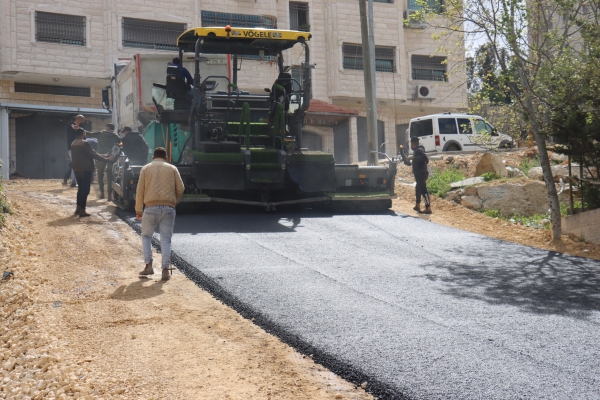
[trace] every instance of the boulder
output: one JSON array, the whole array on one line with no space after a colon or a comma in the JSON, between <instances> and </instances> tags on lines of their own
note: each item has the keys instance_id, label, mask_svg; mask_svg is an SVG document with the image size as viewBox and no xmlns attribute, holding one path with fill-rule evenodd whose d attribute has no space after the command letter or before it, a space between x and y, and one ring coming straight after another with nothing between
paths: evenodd
<instances>
[{"instance_id":1,"label":"boulder","mask_svg":"<svg viewBox=\"0 0 600 400\"><path fill-rule=\"evenodd\" d=\"M543 214L547 213L549 206L546 189L544 184L540 182L532 182L524 185L508 183L492 186L481 186L477 188L478 197L482 203L483 210L498 210L505 215L516 215L531 216L535 214Z\"/></svg>"},{"instance_id":2,"label":"boulder","mask_svg":"<svg viewBox=\"0 0 600 400\"><path fill-rule=\"evenodd\" d=\"M450 201L456 202L458 200L459 196L460 195L456 192L458 191L450 191L446 193L445 200Z\"/></svg>"},{"instance_id":3,"label":"boulder","mask_svg":"<svg viewBox=\"0 0 600 400\"><path fill-rule=\"evenodd\" d=\"M549 154L549 156L552 161L561 162L568 161L568 156L565 154L561 154L552 152L552 153Z\"/></svg>"},{"instance_id":4,"label":"boulder","mask_svg":"<svg viewBox=\"0 0 600 400\"><path fill-rule=\"evenodd\" d=\"M450 186L452 188L458 188L462 187L469 186L485 182L485 179L482 177L473 177L475 178L470 178L462 181L451 183Z\"/></svg>"},{"instance_id":5,"label":"boulder","mask_svg":"<svg viewBox=\"0 0 600 400\"><path fill-rule=\"evenodd\" d=\"M569 174L569 169L568 165L556 165L551 167L554 182L558 182L562 178L567 181ZM529 170L528 175L530 179L543 181L544 180L542 171L542 167L534 167ZM578 178L580 177L578 164L572 164L571 171L573 177ZM583 175L589 175L588 173Z\"/></svg>"},{"instance_id":6,"label":"boulder","mask_svg":"<svg viewBox=\"0 0 600 400\"><path fill-rule=\"evenodd\" d=\"M462 206L463 206L470 209L477 210L482 208L482 201L479 197L475 196L463 196L460 201Z\"/></svg>"},{"instance_id":7,"label":"boulder","mask_svg":"<svg viewBox=\"0 0 600 400\"><path fill-rule=\"evenodd\" d=\"M485 173L494 173L500 176L504 177L508 176L505 166L500 157L494 154L490 153L485 153L476 165L475 176L480 176Z\"/></svg>"},{"instance_id":8,"label":"boulder","mask_svg":"<svg viewBox=\"0 0 600 400\"><path fill-rule=\"evenodd\" d=\"M469 186L464 189L464 195L467 196L476 196L478 195L477 190L477 188L473 186Z\"/></svg>"},{"instance_id":9,"label":"boulder","mask_svg":"<svg viewBox=\"0 0 600 400\"><path fill-rule=\"evenodd\" d=\"M507 166L506 168L509 177L525 177L525 175L520 169Z\"/></svg>"}]
</instances>

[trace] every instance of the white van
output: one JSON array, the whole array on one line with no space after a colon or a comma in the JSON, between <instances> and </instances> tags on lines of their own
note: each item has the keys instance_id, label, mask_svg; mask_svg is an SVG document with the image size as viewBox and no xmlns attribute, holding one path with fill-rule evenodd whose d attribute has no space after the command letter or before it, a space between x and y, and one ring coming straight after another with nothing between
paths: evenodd
<instances>
[{"instance_id":1,"label":"white van","mask_svg":"<svg viewBox=\"0 0 600 400\"><path fill-rule=\"evenodd\" d=\"M430 115L411 119L407 133L407 138L419 137L421 146L422 144L427 152L467 151L484 150L489 150L483 145L481 137L476 136L486 133L490 135L492 142L485 145L501 148L512 148L514 145L512 138L506 135L500 133L480 116L470 114L454 113L446 113Z\"/></svg>"}]
</instances>

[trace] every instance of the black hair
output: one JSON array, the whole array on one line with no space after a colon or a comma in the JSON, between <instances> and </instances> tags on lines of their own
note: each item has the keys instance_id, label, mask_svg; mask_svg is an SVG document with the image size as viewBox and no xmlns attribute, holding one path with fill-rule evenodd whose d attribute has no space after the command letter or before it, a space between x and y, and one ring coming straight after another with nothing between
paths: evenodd
<instances>
[{"instance_id":1,"label":"black hair","mask_svg":"<svg viewBox=\"0 0 600 400\"><path fill-rule=\"evenodd\" d=\"M176 65L180 65L181 64L181 60L177 57L175 57L174 59L173 57L172 63Z\"/></svg>"},{"instance_id":2,"label":"black hair","mask_svg":"<svg viewBox=\"0 0 600 400\"><path fill-rule=\"evenodd\" d=\"M80 128L78 129L77 129L76 133L76 137L80 137L84 135L85 131L84 129Z\"/></svg>"},{"instance_id":3,"label":"black hair","mask_svg":"<svg viewBox=\"0 0 600 400\"><path fill-rule=\"evenodd\" d=\"M419 143L419 138L417 137L412 137L411 139L411 143Z\"/></svg>"},{"instance_id":4,"label":"black hair","mask_svg":"<svg viewBox=\"0 0 600 400\"><path fill-rule=\"evenodd\" d=\"M166 149L162 147L158 147L154 150L153 157L156 158L161 158L166 159L167 157Z\"/></svg>"},{"instance_id":5,"label":"black hair","mask_svg":"<svg viewBox=\"0 0 600 400\"><path fill-rule=\"evenodd\" d=\"M131 127L130 126L126 126L123 128L123 132L130 131L128 132L132 132L133 131Z\"/></svg>"},{"instance_id":6,"label":"black hair","mask_svg":"<svg viewBox=\"0 0 600 400\"><path fill-rule=\"evenodd\" d=\"M109 130L113 130L115 129L115 125L111 123L107 123L109 124L106 124L106 126Z\"/></svg>"}]
</instances>

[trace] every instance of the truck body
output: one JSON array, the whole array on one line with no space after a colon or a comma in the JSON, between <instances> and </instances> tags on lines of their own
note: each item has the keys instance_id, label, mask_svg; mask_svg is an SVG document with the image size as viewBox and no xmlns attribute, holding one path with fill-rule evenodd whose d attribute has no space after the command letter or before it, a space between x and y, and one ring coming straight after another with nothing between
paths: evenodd
<instances>
[{"instance_id":1,"label":"truck body","mask_svg":"<svg viewBox=\"0 0 600 400\"><path fill-rule=\"evenodd\" d=\"M120 61L115 69L117 73L112 87L114 98L115 117L114 124L121 129L125 126L129 126L141 132L152 121L156 119L157 110L152 97L153 83L165 81L165 73L167 66L176 55L172 54L136 54L130 60ZM224 55L203 55L204 60L200 61L202 69L211 75L228 75L228 57ZM192 57L184 57L183 66L193 73L194 67L194 61Z\"/></svg>"}]
</instances>

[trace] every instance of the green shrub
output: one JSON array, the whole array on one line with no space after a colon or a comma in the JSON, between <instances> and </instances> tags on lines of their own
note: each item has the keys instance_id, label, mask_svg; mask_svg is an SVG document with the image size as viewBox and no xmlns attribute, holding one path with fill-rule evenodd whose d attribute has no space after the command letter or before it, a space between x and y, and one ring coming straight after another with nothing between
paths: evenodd
<instances>
[{"instance_id":1,"label":"green shrub","mask_svg":"<svg viewBox=\"0 0 600 400\"><path fill-rule=\"evenodd\" d=\"M525 158L519 165L519 169L527 176L530 169L536 167L540 167L541 163L539 159L539 156L535 156L534 158Z\"/></svg>"},{"instance_id":2,"label":"green shrub","mask_svg":"<svg viewBox=\"0 0 600 400\"><path fill-rule=\"evenodd\" d=\"M532 216L508 215L508 216L503 214L498 210L478 210L488 217L495 218L510 222L514 224L520 224L524 226L538 226L547 229L551 228L549 223L550 217L549 215L537 214ZM540 223L546 219L545 224Z\"/></svg>"},{"instance_id":3,"label":"green shrub","mask_svg":"<svg viewBox=\"0 0 600 400\"><path fill-rule=\"evenodd\" d=\"M500 176L494 172L493 172L482 173L481 177L483 177L486 182L496 179L500 179L502 177Z\"/></svg>"},{"instance_id":4,"label":"green shrub","mask_svg":"<svg viewBox=\"0 0 600 400\"><path fill-rule=\"evenodd\" d=\"M446 193L451 190L450 184L456 182L466 179L465 175L458 169L453 167L454 168L449 168L443 171L437 168L434 169L432 174L427 182L427 188L430 193L442 198L445 197Z\"/></svg>"}]
</instances>

